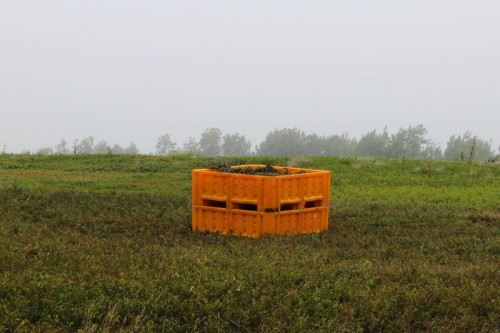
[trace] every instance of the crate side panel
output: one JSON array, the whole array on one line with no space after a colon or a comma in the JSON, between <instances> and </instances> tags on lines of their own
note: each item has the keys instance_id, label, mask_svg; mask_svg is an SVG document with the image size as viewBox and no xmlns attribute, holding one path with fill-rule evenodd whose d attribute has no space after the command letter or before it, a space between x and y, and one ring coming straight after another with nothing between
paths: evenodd
<instances>
[{"instance_id":1,"label":"crate side panel","mask_svg":"<svg viewBox=\"0 0 500 333\"><path fill-rule=\"evenodd\" d=\"M279 213L278 221L276 231L280 234L294 234L299 232L300 222L300 217L301 215L300 210L293 211L284 213Z\"/></svg>"},{"instance_id":2,"label":"crate side panel","mask_svg":"<svg viewBox=\"0 0 500 333\"><path fill-rule=\"evenodd\" d=\"M255 237L259 237L262 233L262 214L253 212L249 212L233 210L230 213L230 231L240 235Z\"/></svg>"},{"instance_id":3,"label":"crate side panel","mask_svg":"<svg viewBox=\"0 0 500 333\"><path fill-rule=\"evenodd\" d=\"M230 192L230 200L237 202L253 202L258 203L262 189L261 188L261 182L258 178L254 177L242 176L236 175L232 175L232 180Z\"/></svg>"},{"instance_id":4,"label":"crate side panel","mask_svg":"<svg viewBox=\"0 0 500 333\"><path fill-rule=\"evenodd\" d=\"M280 206L280 202L278 194L278 184L277 177L261 177L261 186L262 192L261 190L260 204L259 211L263 212L272 211L278 211Z\"/></svg>"},{"instance_id":5,"label":"crate side panel","mask_svg":"<svg viewBox=\"0 0 500 333\"><path fill-rule=\"evenodd\" d=\"M194 206L193 211L193 230L206 231L228 233L228 214L227 210L218 208L213 208L198 206Z\"/></svg>"},{"instance_id":6,"label":"crate side panel","mask_svg":"<svg viewBox=\"0 0 500 333\"><path fill-rule=\"evenodd\" d=\"M317 209L314 209L310 210L304 211L303 215L304 227L304 232L316 232L320 231L321 219L320 213Z\"/></svg>"},{"instance_id":7,"label":"crate side panel","mask_svg":"<svg viewBox=\"0 0 500 333\"><path fill-rule=\"evenodd\" d=\"M277 228L278 214L276 213L265 213L263 214L262 225L262 234L271 233L271 234L276 233L277 233Z\"/></svg>"},{"instance_id":8,"label":"crate side panel","mask_svg":"<svg viewBox=\"0 0 500 333\"><path fill-rule=\"evenodd\" d=\"M324 191L326 195L325 198L325 206L328 206L330 202L331 190L331 177L330 172L326 172L324 175L324 182L323 187L324 185Z\"/></svg>"},{"instance_id":9,"label":"crate side panel","mask_svg":"<svg viewBox=\"0 0 500 333\"><path fill-rule=\"evenodd\" d=\"M280 179L278 191L280 202L295 201L300 201L302 197L301 178L303 177L289 177Z\"/></svg>"},{"instance_id":10,"label":"crate side panel","mask_svg":"<svg viewBox=\"0 0 500 333\"><path fill-rule=\"evenodd\" d=\"M214 173L212 174L202 173L198 179L198 186L200 186L200 193L201 197L226 198L227 198L228 190L229 179L228 175Z\"/></svg>"},{"instance_id":11,"label":"crate side panel","mask_svg":"<svg viewBox=\"0 0 500 333\"><path fill-rule=\"evenodd\" d=\"M224 234L233 233L244 236L257 237L267 233L286 234L294 234L315 232L319 232L328 229L328 207L305 209L276 213L269 213L251 212L199 206L194 206L192 226L193 230L198 231L220 232Z\"/></svg>"},{"instance_id":12,"label":"crate side panel","mask_svg":"<svg viewBox=\"0 0 500 333\"><path fill-rule=\"evenodd\" d=\"M246 214L245 216L244 225L244 234L248 236L257 237L259 237L261 233L261 216L257 214L255 215Z\"/></svg>"},{"instance_id":13,"label":"crate side panel","mask_svg":"<svg viewBox=\"0 0 500 333\"><path fill-rule=\"evenodd\" d=\"M196 208L196 206L192 205L192 230L195 231L200 230L200 225L199 209Z\"/></svg>"},{"instance_id":14,"label":"crate side panel","mask_svg":"<svg viewBox=\"0 0 500 333\"><path fill-rule=\"evenodd\" d=\"M303 194L305 199L312 198L320 197L326 199L328 196L328 192L326 192L326 179L325 175L321 174L312 174L304 177L303 188Z\"/></svg>"},{"instance_id":15,"label":"crate side panel","mask_svg":"<svg viewBox=\"0 0 500 333\"><path fill-rule=\"evenodd\" d=\"M317 232L329 229L328 228L328 214L329 210L328 207L323 207L319 208L316 208L303 210L303 214L304 232Z\"/></svg>"}]
</instances>

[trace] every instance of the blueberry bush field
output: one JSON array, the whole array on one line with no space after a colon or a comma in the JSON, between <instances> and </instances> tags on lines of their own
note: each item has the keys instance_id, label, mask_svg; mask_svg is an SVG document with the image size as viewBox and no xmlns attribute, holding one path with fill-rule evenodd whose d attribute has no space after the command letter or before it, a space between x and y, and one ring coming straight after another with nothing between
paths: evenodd
<instances>
[{"instance_id":1,"label":"blueberry bush field","mask_svg":"<svg viewBox=\"0 0 500 333\"><path fill-rule=\"evenodd\" d=\"M259 157L214 159L185 155L163 157L110 155L4 155L0 156L0 331L11 332L416 332L499 332L500 210L500 167L496 165L397 159L365 159L326 157L302 158L296 166L330 170L332 197L328 232L291 236L267 235L259 239L191 232L191 170L222 162L231 165L243 164L288 165L292 159Z\"/></svg>"}]
</instances>

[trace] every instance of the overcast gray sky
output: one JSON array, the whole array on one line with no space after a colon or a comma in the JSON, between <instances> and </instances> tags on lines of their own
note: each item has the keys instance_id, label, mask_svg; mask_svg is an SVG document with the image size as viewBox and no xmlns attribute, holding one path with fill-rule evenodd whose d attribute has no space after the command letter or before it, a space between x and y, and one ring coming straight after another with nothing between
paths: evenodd
<instances>
[{"instance_id":1,"label":"overcast gray sky","mask_svg":"<svg viewBox=\"0 0 500 333\"><path fill-rule=\"evenodd\" d=\"M153 152L158 136L167 132L179 144L191 136L198 137L207 127L218 127L225 133L240 133L251 139L253 145L260 143L268 132L276 128L297 127L308 133L329 134L348 132L352 136L358 137L373 129L382 130L385 125L392 134L401 127L422 124L429 130L429 137L437 143L446 143L450 135L471 131L482 139L492 139L494 150L500 145L500 1L431 0L325 1L270 0L262 1L213 0L207 1L171 0L45 1L0 0L0 145L7 144L7 151L13 152L55 145L64 137L69 143L75 138L92 136L125 146L134 141L142 152Z\"/></svg>"}]
</instances>

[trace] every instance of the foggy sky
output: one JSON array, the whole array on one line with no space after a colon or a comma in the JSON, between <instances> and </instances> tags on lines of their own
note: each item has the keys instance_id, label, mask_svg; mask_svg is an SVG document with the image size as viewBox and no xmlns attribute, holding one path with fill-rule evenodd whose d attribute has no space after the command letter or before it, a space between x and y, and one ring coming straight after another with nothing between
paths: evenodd
<instances>
[{"instance_id":1,"label":"foggy sky","mask_svg":"<svg viewBox=\"0 0 500 333\"><path fill-rule=\"evenodd\" d=\"M0 145L7 144L7 152L17 152L55 145L64 137L69 143L75 138L91 136L124 146L134 141L143 153L153 152L158 137L166 132L179 144L191 136L198 137L208 127L218 127L225 133L241 133L258 145L274 128L297 127L308 133L330 134L347 132L356 138L373 129L381 130L387 125L389 132L394 134L402 126L424 124L433 142L445 144L451 134L459 134L469 130L484 140L493 139L493 150L500 146L500 2L453 0L304 1L288 0L245 1L225 0L197 1L182 0L162 1L93 1L42 1L0 0Z\"/></svg>"}]
</instances>

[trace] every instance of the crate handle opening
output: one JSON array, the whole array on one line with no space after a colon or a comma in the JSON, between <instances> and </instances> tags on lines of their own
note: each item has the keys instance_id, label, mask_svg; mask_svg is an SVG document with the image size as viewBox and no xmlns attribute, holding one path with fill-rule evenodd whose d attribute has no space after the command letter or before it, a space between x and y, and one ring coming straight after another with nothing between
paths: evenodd
<instances>
[{"instance_id":1,"label":"crate handle opening","mask_svg":"<svg viewBox=\"0 0 500 333\"><path fill-rule=\"evenodd\" d=\"M309 208L322 207L323 203L323 200L319 199L321 200L316 200L305 202L305 208Z\"/></svg>"},{"instance_id":2,"label":"crate handle opening","mask_svg":"<svg viewBox=\"0 0 500 333\"><path fill-rule=\"evenodd\" d=\"M232 205L232 207L233 209L251 211L257 211L257 204L241 203L237 203L233 202Z\"/></svg>"},{"instance_id":3,"label":"crate handle opening","mask_svg":"<svg viewBox=\"0 0 500 333\"><path fill-rule=\"evenodd\" d=\"M226 203L225 201L221 201L205 199L203 201L203 206L211 207L222 208L226 208Z\"/></svg>"},{"instance_id":4,"label":"crate handle opening","mask_svg":"<svg viewBox=\"0 0 500 333\"><path fill-rule=\"evenodd\" d=\"M298 210L299 208L299 204L301 203L287 203L285 204L281 204L280 208L280 212L281 211Z\"/></svg>"}]
</instances>

